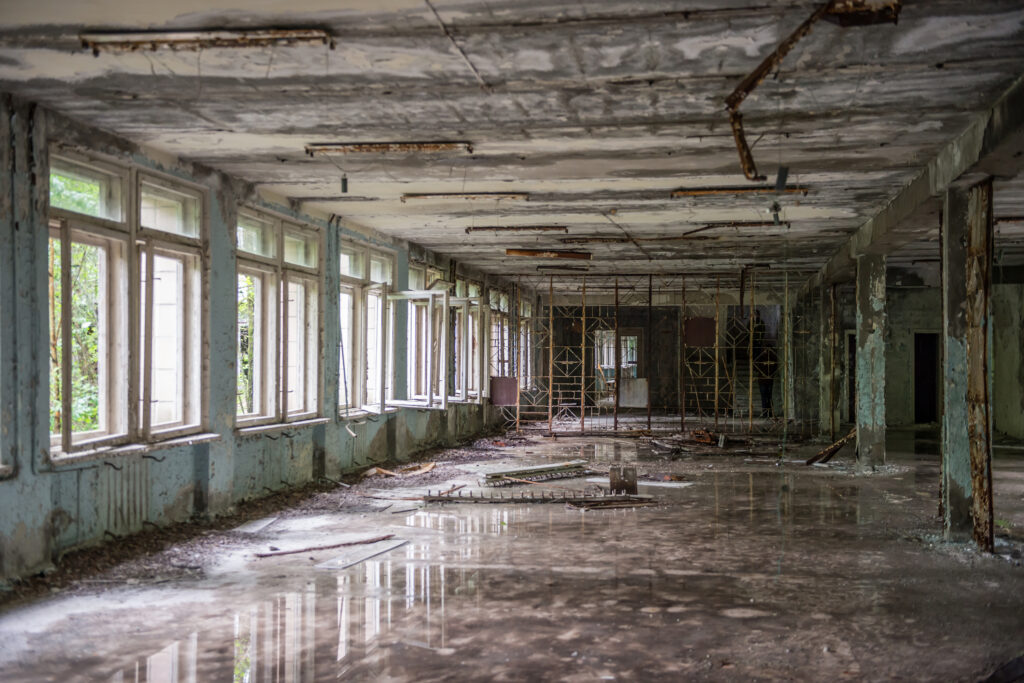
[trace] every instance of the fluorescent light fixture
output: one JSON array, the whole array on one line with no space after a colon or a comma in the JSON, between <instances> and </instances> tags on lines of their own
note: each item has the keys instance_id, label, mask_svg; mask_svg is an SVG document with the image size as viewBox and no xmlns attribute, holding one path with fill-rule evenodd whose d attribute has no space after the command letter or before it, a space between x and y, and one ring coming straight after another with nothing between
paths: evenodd
<instances>
[{"instance_id":1,"label":"fluorescent light fixture","mask_svg":"<svg viewBox=\"0 0 1024 683\"><path fill-rule=\"evenodd\" d=\"M307 155L312 156L319 154L377 154L400 153L430 153L463 150L469 153L473 153L473 144L468 141L402 141L380 142L319 142L306 144L305 149Z\"/></svg>"},{"instance_id":2,"label":"fluorescent light fixture","mask_svg":"<svg viewBox=\"0 0 1024 683\"><path fill-rule=\"evenodd\" d=\"M404 202L408 200L452 199L473 200L521 200L525 201L529 199L529 193L523 192L446 192L444 193L406 193L401 196L401 201Z\"/></svg>"},{"instance_id":3,"label":"fluorescent light fixture","mask_svg":"<svg viewBox=\"0 0 1024 683\"><path fill-rule=\"evenodd\" d=\"M555 258L585 260L590 260L592 257L591 253L587 252L559 250L519 249L514 249L510 248L506 250L506 255L511 256L515 256L539 258Z\"/></svg>"},{"instance_id":4,"label":"fluorescent light fixture","mask_svg":"<svg viewBox=\"0 0 1024 683\"><path fill-rule=\"evenodd\" d=\"M563 225L521 225L519 226L473 226L465 228L465 232L468 234L475 232L527 232L531 231L546 232L557 232L568 233L568 227Z\"/></svg>"},{"instance_id":5,"label":"fluorescent light fixture","mask_svg":"<svg viewBox=\"0 0 1024 683\"><path fill-rule=\"evenodd\" d=\"M781 188L771 185L761 185L759 186L741 186L711 187L679 188L672 191L671 197L675 198L696 196L721 195L756 194L770 194L781 193L806 195L809 191L809 187L797 185L787 185Z\"/></svg>"},{"instance_id":6,"label":"fluorescent light fixture","mask_svg":"<svg viewBox=\"0 0 1024 683\"><path fill-rule=\"evenodd\" d=\"M159 48L174 49L224 48L311 45L334 45L331 35L325 30L318 28L291 28L286 29L222 30L111 32L89 32L80 34L82 45L97 54L101 51L132 51L142 49L155 50Z\"/></svg>"}]
</instances>

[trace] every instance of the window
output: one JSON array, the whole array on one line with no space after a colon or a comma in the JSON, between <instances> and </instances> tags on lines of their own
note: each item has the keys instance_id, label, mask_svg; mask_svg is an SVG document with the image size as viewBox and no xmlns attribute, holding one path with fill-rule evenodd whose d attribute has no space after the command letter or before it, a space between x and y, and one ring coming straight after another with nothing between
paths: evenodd
<instances>
[{"instance_id":1,"label":"window","mask_svg":"<svg viewBox=\"0 0 1024 683\"><path fill-rule=\"evenodd\" d=\"M490 296L491 342L489 353L490 361L490 375L497 377L510 377L510 352L511 342L509 332L509 318L508 311L509 299L508 294L493 289L489 291Z\"/></svg>"},{"instance_id":2,"label":"window","mask_svg":"<svg viewBox=\"0 0 1024 683\"><path fill-rule=\"evenodd\" d=\"M317 230L261 214L240 211L236 233L238 298L237 353L237 423L244 426L310 418L318 413L320 389L319 357L320 353L320 269L319 258L320 236Z\"/></svg>"},{"instance_id":3,"label":"window","mask_svg":"<svg viewBox=\"0 0 1024 683\"><path fill-rule=\"evenodd\" d=\"M619 331L619 350L620 354L619 375L622 379L638 377L640 335L642 330L636 329L624 329ZM595 356L597 367L601 372L607 382L615 381L615 362L616 330L598 330L595 334Z\"/></svg>"},{"instance_id":4,"label":"window","mask_svg":"<svg viewBox=\"0 0 1024 683\"><path fill-rule=\"evenodd\" d=\"M140 177L138 184L139 206L139 226L136 239L139 274L140 401L141 431L144 439L154 435L171 436L198 428L202 421L201 351L202 343L202 279L199 196L183 188L147 177Z\"/></svg>"},{"instance_id":5,"label":"window","mask_svg":"<svg viewBox=\"0 0 1024 683\"><path fill-rule=\"evenodd\" d=\"M50 391L50 422L51 444L57 451L68 452L87 444L94 445L127 439L127 378L125 374L128 331L126 323L126 239L103 236L90 231L87 224L72 226L68 220L51 221L48 260Z\"/></svg>"},{"instance_id":6,"label":"window","mask_svg":"<svg viewBox=\"0 0 1024 683\"><path fill-rule=\"evenodd\" d=\"M346 244L339 247L341 284L339 302L341 307L339 359L341 370L339 380L339 407L344 413L354 408L383 412L386 402L393 397L393 336L389 333L393 328L394 307L388 295L394 272L393 256Z\"/></svg>"},{"instance_id":7,"label":"window","mask_svg":"<svg viewBox=\"0 0 1024 683\"><path fill-rule=\"evenodd\" d=\"M410 290L417 291L426 289L426 269L422 266L417 266L409 265L408 285Z\"/></svg>"},{"instance_id":8,"label":"window","mask_svg":"<svg viewBox=\"0 0 1024 683\"><path fill-rule=\"evenodd\" d=\"M355 322L358 316L356 307L358 299L356 292L358 288L348 285L342 285L339 293L340 325L339 357L340 363L339 392L339 406L344 409L355 407L362 402L357 400L356 388L358 384L356 376L357 359L356 336Z\"/></svg>"},{"instance_id":9,"label":"window","mask_svg":"<svg viewBox=\"0 0 1024 683\"><path fill-rule=\"evenodd\" d=\"M532 387L533 380L532 317L533 312L531 303L527 301L520 301L519 335L518 372L520 388L526 390Z\"/></svg>"},{"instance_id":10,"label":"window","mask_svg":"<svg viewBox=\"0 0 1024 683\"><path fill-rule=\"evenodd\" d=\"M99 166L75 161L57 156L51 156L50 173L50 204L52 209L60 209L119 223L123 217L122 189L123 185L123 176L115 171Z\"/></svg>"},{"instance_id":11,"label":"window","mask_svg":"<svg viewBox=\"0 0 1024 683\"><path fill-rule=\"evenodd\" d=\"M435 407L443 409L447 407L448 395L448 379L444 360L450 356L447 352L449 298L446 290L430 291L416 290L388 295L394 305L408 305L408 337L407 358L408 400L396 403L430 408Z\"/></svg>"},{"instance_id":12,"label":"window","mask_svg":"<svg viewBox=\"0 0 1024 683\"><path fill-rule=\"evenodd\" d=\"M188 237L196 237L199 233L199 200L196 196L168 188L143 179L140 183L140 227Z\"/></svg>"},{"instance_id":13,"label":"window","mask_svg":"<svg viewBox=\"0 0 1024 683\"><path fill-rule=\"evenodd\" d=\"M177 184L140 174L133 184L139 213L133 218L124 209L128 172L97 163L67 159L55 154L51 160L50 195L51 212L48 269L51 450L59 455L101 446L150 441L196 431L202 427L202 304L203 296L201 194Z\"/></svg>"},{"instance_id":14,"label":"window","mask_svg":"<svg viewBox=\"0 0 1024 683\"><path fill-rule=\"evenodd\" d=\"M451 371L453 374L452 392L449 399L467 401L475 397L478 401L486 393L480 391L481 379L482 355L486 346L483 342L483 333L484 311L479 298L452 298L450 302L449 316L451 320L452 334Z\"/></svg>"}]
</instances>

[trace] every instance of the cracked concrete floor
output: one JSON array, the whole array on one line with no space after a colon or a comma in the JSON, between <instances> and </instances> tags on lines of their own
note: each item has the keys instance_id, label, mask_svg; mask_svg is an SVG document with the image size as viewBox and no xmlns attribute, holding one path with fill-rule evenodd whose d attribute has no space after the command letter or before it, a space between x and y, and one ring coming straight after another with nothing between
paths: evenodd
<instances>
[{"instance_id":1,"label":"cracked concrete floor","mask_svg":"<svg viewBox=\"0 0 1024 683\"><path fill-rule=\"evenodd\" d=\"M585 456L599 466L616 459L636 461L641 471L676 473L693 484L677 488L641 487L663 501L660 507L584 512L555 504L421 506L414 501L365 499L378 509L279 516L261 529L229 533L221 550L200 555L202 578L126 581L62 593L0 615L0 679L11 682L48 680L245 681L355 680L836 679L974 680L1024 652L1024 571L1019 560L1024 531L1024 451L998 450L995 460L996 518L1003 521L996 557L940 542L936 515L938 467L927 440L891 440L891 465L871 476L855 476L847 455L826 467L805 468L801 458L814 447L798 447L782 460L761 456L726 455L662 458L627 439L572 439L507 448L507 459L460 465L464 473L430 489L477 482L475 471ZM315 566L333 558L359 559L371 545L259 559L253 553L335 543L389 534L409 543L343 570ZM422 487L375 489L369 480L359 488L381 498L416 497ZM567 479L545 484L580 489L595 484Z\"/></svg>"}]
</instances>

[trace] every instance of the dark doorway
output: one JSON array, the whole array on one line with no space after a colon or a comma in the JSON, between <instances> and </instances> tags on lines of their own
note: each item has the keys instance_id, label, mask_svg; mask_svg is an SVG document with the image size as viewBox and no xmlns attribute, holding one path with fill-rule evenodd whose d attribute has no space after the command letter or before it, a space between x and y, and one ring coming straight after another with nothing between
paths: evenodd
<instances>
[{"instance_id":1,"label":"dark doorway","mask_svg":"<svg viewBox=\"0 0 1024 683\"><path fill-rule=\"evenodd\" d=\"M938 333L914 333L914 383L915 423L920 424L937 422L939 399L939 374Z\"/></svg>"},{"instance_id":2,"label":"dark doorway","mask_svg":"<svg viewBox=\"0 0 1024 683\"><path fill-rule=\"evenodd\" d=\"M848 378L847 384L848 418L851 423L856 423L857 418L856 409L856 334L847 334L847 356Z\"/></svg>"}]
</instances>

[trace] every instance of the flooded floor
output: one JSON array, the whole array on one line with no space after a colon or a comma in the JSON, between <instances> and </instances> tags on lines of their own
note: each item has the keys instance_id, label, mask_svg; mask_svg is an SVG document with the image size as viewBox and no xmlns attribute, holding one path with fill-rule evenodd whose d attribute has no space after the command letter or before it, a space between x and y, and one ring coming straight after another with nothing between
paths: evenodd
<instances>
[{"instance_id":1,"label":"flooded floor","mask_svg":"<svg viewBox=\"0 0 1024 683\"><path fill-rule=\"evenodd\" d=\"M0 614L0 681L114 681L499 680L860 679L975 680L1024 652L1024 572L1019 555L1024 536L1024 450L997 449L994 463L999 555L941 543L936 508L939 461L923 440L907 435L891 441L890 465L870 476L855 476L847 453L823 468L802 465L812 446L790 451L784 457L747 454L672 457L626 438L545 440L507 449L501 460L460 464L460 476L424 487L375 489L369 480L358 487L369 497L358 509L278 516L217 537L220 551L197 553L198 578L144 579L89 584ZM657 496L657 507L582 511L559 504L429 504L405 499L463 484L479 492L479 473L582 457L601 470L619 460L675 486L640 485L640 493ZM507 495L534 488L583 490L597 485L581 478L502 488ZM386 542L259 558L255 555L373 538L393 534Z\"/></svg>"}]
</instances>

